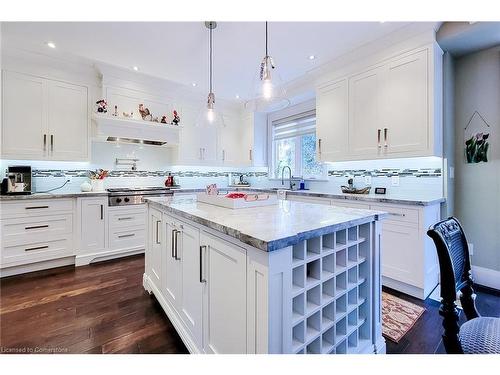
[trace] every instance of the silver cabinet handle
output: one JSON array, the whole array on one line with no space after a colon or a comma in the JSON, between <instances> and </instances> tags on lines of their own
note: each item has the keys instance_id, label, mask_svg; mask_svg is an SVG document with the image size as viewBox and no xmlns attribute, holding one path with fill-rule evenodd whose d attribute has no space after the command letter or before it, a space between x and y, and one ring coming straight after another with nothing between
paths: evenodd
<instances>
[{"instance_id":1,"label":"silver cabinet handle","mask_svg":"<svg viewBox=\"0 0 500 375\"><path fill-rule=\"evenodd\" d=\"M318 152L320 156L322 152L322 140L320 137L318 140Z\"/></svg>"},{"instance_id":2,"label":"silver cabinet handle","mask_svg":"<svg viewBox=\"0 0 500 375\"><path fill-rule=\"evenodd\" d=\"M177 230L175 229L173 229L171 235L171 257L175 259L175 234Z\"/></svg>"},{"instance_id":3,"label":"silver cabinet handle","mask_svg":"<svg viewBox=\"0 0 500 375\"><path fill-rule=\"evenodd\" d=\"M54 150L54 136L52 133L50 136L51 148L52 153Z\"/></svg>"},{"instance_id":4,"label":"silver cabinet handle","mask_svg":"<svg viewBox=\"0 0 500 375\"><path fill-rule=\"evenodd\" d=\"M25 230L39 229L43 228L47 228L50 226L48 225L38 225L36 226L31 226L25 227Z\"/></svg>"},{"instance_id":5,"label":"silver cabinet handle","mask_svg":"<svg viewBox=\"0 0 500 375\"><path fill-rule=\"evenodd\" d=\"M47 134L44 134L43 137L43 151L46 151L47 139Z\"/></svg>"},{"instance_id":6,"label":"silver cabinet handle","mask_svg":"<svg viewBox=\"0 0 500 375\"><path fill-rule=\"evenodd\" d=\"M41 246L29 248L26 248L25 251L31 251L44 249L48 249L50 247L47 245L43 246Z\"/></svg>"},{"instance_id":7,"label":"silver cabinet handle","mask_svg":"<svg viewBox=\"0 0 500 375\"><path fill-rule=\"evenodd\" d=\"M381 148L381 129L377 129L377 144L378 148Z\"/></svg>"},{"instance_id":8,"label":"silver cabinet handle","mask_svg":"<svg viewBox=\"0 0 500 375\"><path fill-rule=\"evenodd\" d=\"M117 219L120 221L123 220L130 220L134 218L132 217L121 217Z\"/></svg>"},{"instance_id":9,"label":"silver cabinet handle","mask_svg":"<svg viewBox=\"0 0 500 375\"><path fill-rule=\"evenodd\" d=\"M403 213L399 213L389 212L389 215L393 216L404 217L407 215Z\"/></svg>"},{"instance_id":10,"label":"silver cabinet handle","mask_svg":"<svg viewBox=\"0 0 500 375\"><path fill-rule=\"evenodd\" d=\"M30 207L25 207L26 210L39 209L45 209L50 207L48 206L32 206Z\"/></svg>"},{"instance_id":11,"label":"silver cabinet handle","mask_svg":"<svg viewBox=\"0 0 500 375\"><path fill-rule=\"evenodd\" d=\"M135 236L135 233L131 233L133 234L118 235L118 238L124 238L131 237Z\"/></svg>"},{"instance_id":12,"label":"silver cabinet handle","mask_svg":"<svg viewBox=\"0 0 500 375\"><path fill-rule=\"evenodd\" d=\"M222 150L222 161L225 161L225 150Z\"/></svg>"},{"instance_id":13,"label":"silver cabinet handle","mask_svg":"<svg viewBox=\"0 0 500 375\"><path fill-rule=\"evenodd\" d=\"M160 244L159 231L159 223L162 221L158 220L156 222L156 244Z\"/></svg>"},{"instance_id":14,"label":"silver cabinet handle","mask_svg":"<svg viewBox=\"0 0 500 375\"><path fill-rule=\"evenodd\" d=\"M203 251L207 249L207 245L203 245L199 247L199 279L200 283L206 283L207 281L203 276Z\"/></svg>"},{"instance_id":15,"label":"silver cabinet handle","mask_svg":"<svg viewBox=\"0 0 500 375\"><path fill-rule=\"evenodd\" d=\"M249 160L252 161L253 160L252 149L250 149L249 152Z\"/></svg>"},{"instance_id":16,"label":"silver cabinet handle","mask_svg":"<svg viewBox=\"0 0 500 375\"><path fill-rule=\"evenodd\" d=\"M387 139L388 141L388 128L384 128L384 148L387 148L388 146Z\"/></svg>"},{"instance_id":17,"label":"silver cabinet handle","mask_svg":"<svg viewBox=\"0 0 500 375\"><path fill-rule=\"evenodd\" d=\"M100 220L103 220L104 215L103 210L104 209L102 204L101 206L100 204Z\"/></svg>"},{"instance_id":18,"label":"silver cabinet handle","mask_svg":"<svg viewBox=\"0 0 500 375\"><path fill-rule=\"evenodd\" d=\"M181 260L181 259L178 255L178 234L183 232L176 230L175 235L175 260Z\"/></svg>"}]
</instances>

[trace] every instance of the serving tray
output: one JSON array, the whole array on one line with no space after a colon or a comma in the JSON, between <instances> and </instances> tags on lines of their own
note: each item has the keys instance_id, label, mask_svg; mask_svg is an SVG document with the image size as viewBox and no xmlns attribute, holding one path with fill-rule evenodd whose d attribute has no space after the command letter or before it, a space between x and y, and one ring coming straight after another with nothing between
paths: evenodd
<instances>
[{"instance_id":1,"label":"serving tray","mask_svg":"<svg viewBox=\"0 0 500 375\"><path fill-rule=\"evenodd\" d=\"M234 199L228 198L224 195L208 195L205 193L201 193L197 195L197 200L200 202L214 205L227 208L234 209L246 208L267 206L276 204L278 201L276 195L272 195L270 194L268 199L266 200L247 201L243 198L238 198Z\"/></svg>"}]
</instances>

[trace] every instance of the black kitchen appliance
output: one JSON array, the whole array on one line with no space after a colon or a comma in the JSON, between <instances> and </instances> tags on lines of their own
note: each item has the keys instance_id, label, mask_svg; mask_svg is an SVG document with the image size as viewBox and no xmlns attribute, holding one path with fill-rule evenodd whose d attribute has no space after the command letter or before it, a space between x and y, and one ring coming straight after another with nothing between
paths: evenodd
<instances>
[{"instance_id":1,"label":"black kitchen appliance","mask_svg":"<svg viewBox=\"0 0 500 375\"><path fill-rule=\"evenodd\" d=\"M28 195L32 193L32 173L31 166L8 166L7 171L7 181L2 183L2 193L10 195Z\"/></svg>"}]
</instances>

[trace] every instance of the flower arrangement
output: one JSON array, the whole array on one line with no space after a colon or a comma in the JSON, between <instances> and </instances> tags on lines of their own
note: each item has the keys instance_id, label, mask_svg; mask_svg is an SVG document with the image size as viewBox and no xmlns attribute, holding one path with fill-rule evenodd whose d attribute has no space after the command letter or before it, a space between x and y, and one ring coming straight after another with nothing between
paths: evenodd
<instances>
[{"instance_id":1,"label":"flower arrangement","mask_svg":"<svg viewBox=\"0 0 500 375\"><path fill-rule=\"evenodd\" d=\"M465 154L467 163L471 163L488 162L488 156L489 142L488 144L489 133L477 133L476 135L472 135L470 138L465 141Z\"/></svg>"},{"instance_id":2,"label":"flower arrangement","mask_svg":"<svg viewBox=\"0 0 500 375\"><path fill-rule=\"evenodd\" d=\"M92 180L102 180L109 175L109 172L106 170L101 169L97 169L94 171L89 171L89 178Z\"/></svg>"}]
</instances>

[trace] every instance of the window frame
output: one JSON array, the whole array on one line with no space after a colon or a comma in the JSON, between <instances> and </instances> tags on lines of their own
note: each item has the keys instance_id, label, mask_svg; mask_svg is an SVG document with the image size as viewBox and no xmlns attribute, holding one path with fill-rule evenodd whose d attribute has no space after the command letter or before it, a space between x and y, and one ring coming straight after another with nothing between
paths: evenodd
<instances>
[{"instance_id":1,"label":"window frame","mask_svg":"<svg viewBox=\"0 0 500 375\"><path fill-rule=\"evenodd\" d=\"M273 112L269 114L267 123L268 127L268 150L267 154L268 162L268 175L270 180L274 180L281 179L281 175L276 175L275 170L277 157L276 153L277 151L274 144L273 133L273 122L289 117L295 116L313 111L315 112L316 106L315 100L310 100L303 103L298 104L280 111ZM296 146L295 159L296 171L294 171L294 177L301 177L307 181L325 181L327 180L325 163L319 162L322 167L322 173L316 177L312 176L304 177L302 167L302 136L308 133L296 136ZM317 134L316 131L307 134Z\"/></svg>"}]
</instances>

